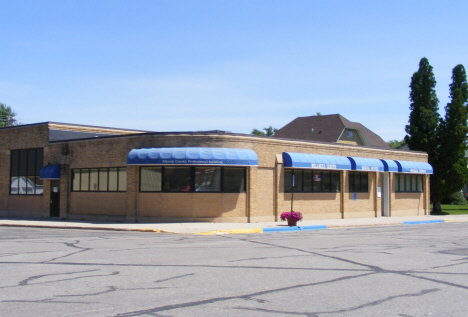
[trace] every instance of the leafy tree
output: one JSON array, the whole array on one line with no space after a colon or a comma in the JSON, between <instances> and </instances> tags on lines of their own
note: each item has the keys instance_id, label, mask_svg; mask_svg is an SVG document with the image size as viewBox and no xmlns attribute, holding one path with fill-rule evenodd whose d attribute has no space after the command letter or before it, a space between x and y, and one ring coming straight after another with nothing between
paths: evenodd
<instances>
[{"instance_id":1,"label":"leafy tree","mask_svg":"<svg viewBox=\"0 0 468 317\"><path fill-rule=\"evenodd\" d=\"M441 202L444 197L447 197L459 191L465 185L468 180L468 169L465 157L466 145L465 141L468 130L467 123L467 110L464 104L464 98L461 89L454 89L452 101L445 107L446 112L445 119L441 119L439 130L439 146L437 156L437 160L433 162L434 173L431 179L431 193L433 205L433 213L441 213Z\"/></svg>"},{"instance_id":2,"label":"leafy tree","mask_svg":"<svg viewBox=\"0 0 468 317\"><path fill-rule=\"evenodd\" d=\"M399 149L404 145L406 144L405 140L397 141L399 140L393 139L395 140L391 140L387 142L386 142L390 147L395 149Z\"/></svg>"},{"instance_id":3,"label":"leafy tree","mask_svg":"<svg viewBox=\"0 0 468 317\"><path fill-rule=\"evenodd\" d=\"M17 114L15 111L13 111L11 107L6 105L2 103L0 103L0 128L6 127L8 126L17 125L17 121L15 118Z\"/></svg>"},{"instance_id":4,"label":"leafy tree","mask_svg":"<svg viewBox=\"0 0 468 317\"><path fill-rule=\"evenodd\" d=\"M272 136L279 130L271 126L267 127L269 128L263 128L264 132L257 129L253 129L251 133L251 134L255 135L264 136Z\"/></svg>"},{"instance_id":5,"label":"leafy tree","mask_svg":"<svg viewBox=\"0 0 468 317\"><path fill-rule=\"evenodd\" d=\"M410 97L411 102L410 107L411 111L408 124L405 129L406 133L405 140L411 150L415 150L427 152L429 156L429 163L433 163L436 158L437 140L437 130L440 117L438 113L438 100L435 89L436 81L431 66L426 58L421 58L418 71L414 73L411 79L411 83L409 87L411 88Z\"/></svg>"}]
</instances>

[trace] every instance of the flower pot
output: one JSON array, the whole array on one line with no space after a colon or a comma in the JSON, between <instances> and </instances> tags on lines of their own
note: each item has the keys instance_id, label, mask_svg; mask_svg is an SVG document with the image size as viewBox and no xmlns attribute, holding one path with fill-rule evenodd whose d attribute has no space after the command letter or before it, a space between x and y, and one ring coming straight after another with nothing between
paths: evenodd
<instances>
[{"instance_id":1,"label":"flower pot","mask_svg":"<svg viewBox=\"0 0 468 317\"><path fill-rule=\"evenodd\" d=\"M297 224L297 220L296 218L290 217L291 218L287 218L288 224L288 226L296 226Z\"/></svg>"}]
</instances>

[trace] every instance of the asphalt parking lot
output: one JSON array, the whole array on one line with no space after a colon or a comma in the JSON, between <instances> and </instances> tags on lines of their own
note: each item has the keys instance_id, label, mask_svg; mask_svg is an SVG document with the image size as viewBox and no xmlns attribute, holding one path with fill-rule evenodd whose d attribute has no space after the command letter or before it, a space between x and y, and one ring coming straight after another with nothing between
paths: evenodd
<instances>
[{"instance_id":1,"label":"asphalt parking lot","mask_svg":"<svg viewBox=\"0 0 468 317\"><path fill-rule=\"evenodd\" d=\"M150 232L130 232L37 228L0 227L0 311L12 316L285 316L466 316L468 289L468 223L439 223L414 226L380 227L276 233L202 236L165 234Z\"/></svg>"}]
</instances>

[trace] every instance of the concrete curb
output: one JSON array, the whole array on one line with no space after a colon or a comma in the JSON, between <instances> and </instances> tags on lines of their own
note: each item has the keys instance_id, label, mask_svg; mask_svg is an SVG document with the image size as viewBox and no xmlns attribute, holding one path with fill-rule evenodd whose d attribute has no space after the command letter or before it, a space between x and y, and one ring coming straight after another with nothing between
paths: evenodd
<instances>
[{"instance_id":1,"label":"concrete curb","mask_svg":"<svg viewBox=\"0 0 468 317\"><path fill-rule=\"evenodd\" d=\"M123 231L144 232L158 233L175 234L206 235L218 235L241 234L269 233L303 231L324 230L329 229L352 228L372 227L381 226L390 226L413 225L425 224L446 223L468 222L468 220L449 219L438 219L430 220L412 221L390 222L381 223L355 224L325 225L302 226L286 227L288 226L261 228L237 229L214 230L199 232L187 232L187 233L167 231L168 230L145 228L123 228L99 226L95 227L91 226L73 225L62 223L56 226L48 224L30 224L8 223L0 223L0 226L13 227L47 228L62 229L75 229L98 230Z\"/></svg>"}]
</instances>

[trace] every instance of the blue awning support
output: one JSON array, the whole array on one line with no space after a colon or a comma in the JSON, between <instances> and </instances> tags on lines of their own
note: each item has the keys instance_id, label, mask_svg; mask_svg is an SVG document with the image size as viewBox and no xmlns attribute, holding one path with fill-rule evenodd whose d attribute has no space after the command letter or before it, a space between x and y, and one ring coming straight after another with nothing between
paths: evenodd
<instances>
[{"instance_id":1,"label":"blue awning support","mask_svg":"<svg viewBox=\"0 0 468 317\"><path fill-rule=\"evenodd\" d=\"M433 170L432 166L428 163L411 161L403 161L395 160L395 161L398 166L398 172L403 173L408 173L427 174L433 174Z\"/></svg>"},{"instance_id":2,"label":"blue awning support","mask_svg":"<svg viewBox=\"0 0 468 317\"><path fill-rule=\"evenodd\" d=\"M301 153L283 152L283 159L284 167L296 167L300 168L323 169L347 170L351 170L351 164L350 160L346 157L340 156L324 155L314 154Z\"/></svg>"},{"instance_id":3,"label":"blue awning support","mask_svg":"<svg viewBox=\"0 0 468 317\"><path fill-rule=\"evenodd\" d=\"M381 159L382 162L384 166L384 171L387 172L399 172L399 169L397 164L396 161L392 160L385 159Z\"/></svg>"},{"instance_id":4,"label":"blue awning support","mask_svg":"<svg viewBox=\"0 0 468 317\"><path fill-rule=\"evenodd\" d=\"M384 166L381 160L372 158L352 157L348 157L348 158L351 162L351 164L352 170L365 171L372 171L376 172L380 171L384 172Z\"/></svg>"},{"instance_id":5,"label":"blue awning support","mask_svg":"<svg viewBox=\"0 0 468 317\"><path fill-rule=\"evenodd\" d=\"M46 165L48 166L44 166L40 171L40 176L39 174L40 179L45 180L60 180L61 176L61 165Z\"/></svg>"},{"instance_id":6,"label":"blue awning support","mask_svg":"<svg viewBox=\"0 0 468 317\"><path fill-rule=\"evenodd\" d=\"M258 166L258 159L257 155L253 150L247 149L225 148L186 147L178 148L152 148L134 149L129 152L127 159L127 165L223 165L246 166Z\"/></svg>"}]
</instances>

